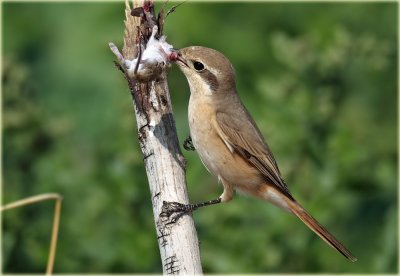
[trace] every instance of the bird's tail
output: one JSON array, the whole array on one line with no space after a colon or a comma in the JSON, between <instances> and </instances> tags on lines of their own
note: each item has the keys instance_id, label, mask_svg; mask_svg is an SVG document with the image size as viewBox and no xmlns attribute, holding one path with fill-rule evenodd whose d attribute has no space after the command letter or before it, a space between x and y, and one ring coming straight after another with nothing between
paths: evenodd
<instances>
[{"instance_id":1,"label":"bird's tail","mask_svg":"<svg viewBox=\"0 0 400 276\"><path fill-rule=\"evenodd\" d=\"M340 242L327 230L315 219L297 202L287 198L287 204L289 205L289 209L304 223L314 232L329 245L335 249L343 255L348 259L353 262L357 261L357 258Z\"/></svg>"}]
</instances>

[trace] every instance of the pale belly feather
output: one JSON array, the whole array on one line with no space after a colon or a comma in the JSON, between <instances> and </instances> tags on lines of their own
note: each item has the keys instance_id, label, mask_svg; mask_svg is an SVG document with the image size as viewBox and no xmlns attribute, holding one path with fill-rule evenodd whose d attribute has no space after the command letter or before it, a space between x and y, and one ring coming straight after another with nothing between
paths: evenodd
<instances>
[{"instance_id":1,"label":"pale belly feather","mask_svg":"<svg viewBox=\"0 0 400 276\"><path fill-rule=\"evenodd\" d=\"M238 188L246 188L246 186L256 185L262 183L262 179L259 173L255 168L251 166L243 159L235 153L232 153L216 132L211 122L215 111L206 103L199 103L199 101L195 101L191 98L189 105L189 124L192 141L195 148L201 160L209 172L219 178L221 178Z\"/></svg>"}]
</instances>

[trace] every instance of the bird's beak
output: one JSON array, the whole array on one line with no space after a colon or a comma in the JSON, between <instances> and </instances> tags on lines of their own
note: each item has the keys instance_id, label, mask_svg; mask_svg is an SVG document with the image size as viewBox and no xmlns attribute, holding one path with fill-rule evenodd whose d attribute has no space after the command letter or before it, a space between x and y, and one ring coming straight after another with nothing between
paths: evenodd
<instances>
[{"instance_id":1,"label":"bird's beak","mask_svg":"<svg viewBox=\"0 0 400 276\"><path fill-rule=\"evenodd\" d=\"M180 65L182 64L186 66L187 67L189 67L186 61L182 56L181 52L179 50L175 49L173 49L174 57L173 61L174 61L178 64L176 65Z\"/></svg>"},{"instance_id":2,"label":"bird's beak","mask_svg":"<svg viewBox=\"0 0 400 276\"><path fill-rule=\"evenodd\" d=\"M183 56L178 56L176 60L181 63L185 65L187 67L189 67L185 59L183 58L181 57Z\"/></svg>"}]
</instances>

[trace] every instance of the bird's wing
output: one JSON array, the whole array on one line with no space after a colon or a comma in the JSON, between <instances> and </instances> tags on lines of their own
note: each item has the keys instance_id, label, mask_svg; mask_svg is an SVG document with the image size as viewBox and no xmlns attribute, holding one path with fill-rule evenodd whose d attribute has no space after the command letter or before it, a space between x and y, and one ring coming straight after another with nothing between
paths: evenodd
<instances>
[{"instance_id":1,"label":"bird's wing","mask_svg":"<svg viewBox=\"0 0 400 276\"><path fill-rule=\"evenodd\" d=\"M235 151L260 171L265 178L267 182L275 186L280 191L293 200L293 198L286 185L281 177L279 170L273 155L268 146L264 141L262 136L254 121L246 110L238 110L238 113L234 114L228 114L224 112L217 112L215 118L215 127L220 137L231 151ZM243 120L248 123L243 124Z\"/></svg>"}]
</instances>

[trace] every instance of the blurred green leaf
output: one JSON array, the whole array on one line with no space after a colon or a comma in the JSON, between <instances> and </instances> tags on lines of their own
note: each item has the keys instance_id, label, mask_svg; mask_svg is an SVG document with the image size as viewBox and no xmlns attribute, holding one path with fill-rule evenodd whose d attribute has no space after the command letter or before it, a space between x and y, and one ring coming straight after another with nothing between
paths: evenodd
<instances>
[{"instance_id":1,"label":"blurred green leaf","mask_svg":"<svg viewBox=\"0 0 400 276\"><path fill-rule=\"evenodd\" d=\"M268 140L287 183L298 200L360 258L357 263L350 263L326 245L294 217L269 204L238 195L231 203L195 211L194 216L199 236L203 268L206 273L398 273L397 113L398 62L398 4L393 2L346 3L209 3L187 2L168 17L165 27L169 42L177 48L193 45L202 45L222 51L235 66L239 94ZM158 273L162 271L147 181L139 148L130 95L123 77L113 66L114 57L107 47L109 40L121 46L123 34L124 3L34 3L4 2L3 10L3 203L46 192L58 192L64 196L55 273ZM52 204L42 204L5 212L3 216L3 272L8 273L42 273L45 269L53 210ZM217 180L207 173L195 152L184 152L188 162L187 180L191 201L198 202L217 197L223 191ZM189 88L183 76L174 65L168 77L180 142L189 134L186 117Z\"/></svg>"}]
</instances>

